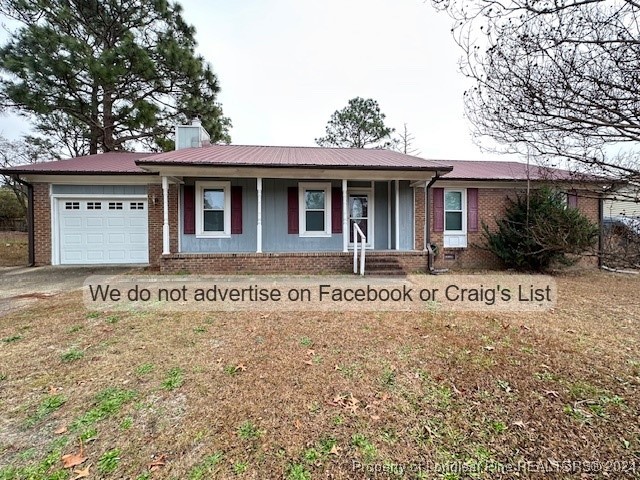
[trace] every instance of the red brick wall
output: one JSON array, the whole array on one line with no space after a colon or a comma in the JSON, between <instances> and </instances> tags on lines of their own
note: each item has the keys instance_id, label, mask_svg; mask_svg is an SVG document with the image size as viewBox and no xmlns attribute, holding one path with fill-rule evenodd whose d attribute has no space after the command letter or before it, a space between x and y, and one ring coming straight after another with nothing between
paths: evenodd
<instances>
[{"instance_id":1,"label":"red brick wall","mask_svg":"<svg viewBox=\"0 0 640 480\"><path fill-rule=\"evenodd\" d=\"M507 196L514 197L517 193L516 189L488 188L479 188L478 202L479 220L479 232L467 232L467 249L443 249L443 232L433 232L433 211L431 205L432 194L430 191L431 235L431 243L435 243L440 250L434 264L435 268L464 269L500 269L504 268L501 260L491 253L481 248L484 243L482 231L482 223L486 224L491 231L495 231L496 221L504 215ZM598 223L598 199L578 196L578 207L593 223ZM589 257L581 260L579 266L597 266L597 259ZM456 259L445 259L445 254L453 254Z\"/></svg>"},{"instance_id":2,"label":"red brick wall","mask_svg":"<svg viewBox=\"0 0 640 480\"><path fill-rule=\"evenodd\" d=\"M587 195L581 196L578 193L577 202L577 206L585 216L595 224L599 224L599 205L600 199ZM580 260L577 265L579 267L598 267L599 263L598 256L594 255L593 256L585 257ZM597 244L596 246L596 252L597 250Z\"/></svg>"},{"instance_id":3,"label":"red brick wall","mask_svg":"<svg viewBox=\"0 0 640 480\"><path fill-rule=\"evenodd\" d=\"M490 188L478 188L478 204L479 226L478 232L467 232L467 249L443 249L443 232L433 232L434 216L431 209L431 242L438 246L439 252L434 265L437 268L464 269L499 269L503 266L501 262L496 256L480 247L483 243L482 232L482 224L486 223L492 230L495 225L495 219L503 217L507 194L516 195L514 190ZM456 259L445 260L445 254L454 255ZM432 195L430 191L430 202Z\"/></svg>"},{"instance_id":4,"label":"red brick wall","mask_svg":"<svg viewBox=\"0 0 640 480\"><path fill-rule=\"evenodd\" d=\"M148 219L149 237L149 263L154 266L158 266L162 255L163 243L163 195L162 186L158 184L148 185L148 197L149 215ZM170 249L172 253L178 252L178 189L176 185L169 185L169 216L170 238Z\"/></svg>"},{"instance_id":5,"label":"red brick wall","mask_svg":"<svg viewBox=\"0 0 640 480\"><path fill-rule=\"evenodd\" d=\"M221 254L177 254L161 257L161 273L195 273L200 274L273 273L308 274L343 273L349 273L353 271L353 254L340 252L331 253L324 252L320 253L267 253L259 254L255 253ZM396 258L406 273L424 272L427 264L427 256L422 252L393 252L375 253L367 253L367 258L374 256L386 256Z\"/></svg>"},{"instance_id":6,"label":"red brick wall","mask_svg":"<svg viewBox=\"0 0 640 480\"><path fill-rule=\"evenodd\" d=\"M35 265L47 265L51 264L51 207L50 188L49 184L39 183L34 183L33 188L34 202L33 206L34 212L34 235Z\"/></svg>"}]
</instances>

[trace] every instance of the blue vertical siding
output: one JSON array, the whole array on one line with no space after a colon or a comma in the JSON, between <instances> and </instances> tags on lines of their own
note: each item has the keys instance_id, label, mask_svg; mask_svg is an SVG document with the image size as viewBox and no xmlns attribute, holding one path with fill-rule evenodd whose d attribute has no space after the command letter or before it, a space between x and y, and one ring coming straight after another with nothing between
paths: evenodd
<instances>
[{"instance_id":1,"label":"blue vertical siding","mask_svg":"<svg viewBox=\"0 0 640 480\"><path fill-rule=\"evenodd\" d=\"M280 179L263 179L263 216L262 220L263 230L263 252L302 252L325 251L342 251L342 234L334 234L330 237L301 237L297 234L288 234L288 201L287 192L289 187L296 187L303 181ZM332 181L332 187L341 187L341 181ZM312 180L321 183L324 180Z\"/></svg>"},{"instance_id":2,"label":"blue vertical siding","mask_svg":"<svg viewBox=\"0 0 640 480\"><path fill-rule=\"evenodd\" d=\"M400 193L399 209L400 227L400 250L413 250L413 245L414 220L413 197L413 190L410 186L410 181L400 181L399 191Z\"/></svg>"},{"instance_id":3,"label":"blue vertical siding","mask_svg":"<svg viewBox=\"0 0 640 480\"><path fill-rule=\"evenodd\" d=\"M381 182L375 182L374 189L374 202L375 206L374 211L374 241L375 239L374 249L383 250L388 249L388 182L385 181Z\"/></svg>"},{"instance_id":4,"label":"blue vertical siding","mask_svg":"<svg viewBox=\"0 0 640 480\"><path fill-rule=\"evenodd\" d=\"M143 195L147 193L147 185L52 185L52 194L76 194L99 195Z\"/></svg>"},{"instance_id":5,"label":"blue vertical siding","mask_svg":"<svg viewBox=\"0 0 640 480\"><path fill-rule=\"evenodd\" d=\"M297 234L288 234L288 188L311 180L275 179L263 179L262 210L263 252L289 252L342 251L343 241L343 234L333 234L329 237L301 237ZM232 186L243 186L243 233L226 238L212 239L182 234L183 222L180 218L181 250L186 253L212 253L255 252L257 243L256 229L257 221L257 202L256 179L230 179ZM374 248L378 250L388 249L388 200L392 202L392 221L391 225L392 249L395 238L395 182L392 182L391 199L388 198L387 181L377 181L374 186ZM400 246L402 250L411 250L413 246L414 217L413 206L413 191L408 181L400 181ZM205 181L228 180L217 178L204 178L200 179L187 179L187 184L193 184L197 180ZM180 211L184 213L183 192L181 188L180 195ZM342 181L329 181L333 188L342 186ZM312 181L324 182L320 179Z\"/></svg>"},{"instance_id":6,"label":"blue vertical siding","mask_svg":"<svg viewBox=\"0 0 640 480\"><path fill-rule=\"evenodd\" d=\"M183 230L183 222L180 218L181 249L184 253L211 253L256 252L257 234L256 230L257 220L257 202L256 179L231 179L231 186L242 186L243 204L243 222L242 234L235 234L228 238L198 238L194 235L184 235ZM184 200L183 189L180 191L180 211L182 216L184 211ZM193 179L186 183L193 184L197 181L214 181L226 179Z\"/></svg>"}]
</instances>

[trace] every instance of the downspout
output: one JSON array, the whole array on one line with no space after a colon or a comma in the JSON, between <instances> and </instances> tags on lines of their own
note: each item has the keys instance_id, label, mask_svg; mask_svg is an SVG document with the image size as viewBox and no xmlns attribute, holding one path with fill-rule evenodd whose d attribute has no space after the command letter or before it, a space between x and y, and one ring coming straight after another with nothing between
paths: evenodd
<instances>
[{"instance_id":1,"label":"downspout","mask_svg":"<svg viewBox=\"0 0 640 480\"><path fill-rule=\"evenodd\" d=\"M34 226L34 215L33 200L34 198L33 185L23 180L16 176L15 178L17 182L27 187L27 216L28 238L28 267L33 267L35 264L35 249Z\"/></svg>"},{"instance_id":2,"label":"downspout","mask_svg":"<svg viewBox=\"0 0 640 480\"><path fill-rule=\"evenodd\" d=\"M603 199L602 195L599 195L598 200L598 218L599 224L598 247L598 265L599 269L602 269L604 265L603 258L603 217L604 211Z\"/></svg>"},{"instance_id":3,"label":"downspout","mask_svg":"<svg viewBox=\"0 0 640 480\"><path fill-rule=\"evenodd\" d=\"M431 218L429 204L428 200L430 188L437 180L440 176L438 171L436 171L435 176L433 176L429 182L425 187L425 219L426 225L425 240L426 246L429 250L428 259L428 269L430 273L434 274L435 270L433 266L433 252L430 247L431 242L430 237L431 222Z\"/></svg>"}]
</instances>

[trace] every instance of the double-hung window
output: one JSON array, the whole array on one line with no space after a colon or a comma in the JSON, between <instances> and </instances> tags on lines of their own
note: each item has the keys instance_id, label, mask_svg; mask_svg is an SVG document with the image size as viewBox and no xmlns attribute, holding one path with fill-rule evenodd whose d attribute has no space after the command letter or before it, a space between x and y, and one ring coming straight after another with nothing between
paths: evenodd
<instances>
[{"instance_id":1,"label":"double-hung window","mask_svg":"<svg viewBox=\"0 0 640 480\"><path fill-rule=\"evenodd\" d=\"M331 183L300 183L299 188L300 236L311 237L331 237Z\"/></svg>"},{"instance_id":2,"label":"double-hung window","mask_svg":"<svg viewBox=\"0 0 640 480\"><path fill-rule=\"evenodd\" d=\"M199 237L229 237L231 229L230 200L230 182L196 182L196 235Z\"/></svg>"},{"instance_id":3,"label":"double-hung window","mask_svg":"<svg viewBox=\"0 0 640 480\"><path fill-rule=\"evenodd\" d=\"M444 189L444 246L448 248L465 248L467 245L467 234L466 189Z\"/></svg>"}]
</instances>

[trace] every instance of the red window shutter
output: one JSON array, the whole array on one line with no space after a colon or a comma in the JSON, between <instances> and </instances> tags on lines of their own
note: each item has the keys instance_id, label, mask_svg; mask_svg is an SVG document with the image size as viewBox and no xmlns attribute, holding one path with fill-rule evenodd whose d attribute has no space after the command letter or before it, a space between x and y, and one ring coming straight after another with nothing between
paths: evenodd
<instances>
[{"instance_id":1,"label":"red window shutter","mask_svg":"<svg viewBox=\"0 0 640 480\"><path fill-rule=\"evenodd\" d=\"M342 214L343 216L342 188L337 187L332 189L332 233L342 233Z\"/></svg>"},{"instance_id":2,"label":"red window shutter","mask_svg":"<svg viewBox=\"0 0 640 480\"><path fill-rule=\"evenodd\" d=\"M467 188L467 231L472 232L478 232L478 188Z\"/></svg>"},{"instance_id":3,"label":"red window shutter","mask_svg":"<svg viewBox=\"0 0 640 480\"><path fill-rule=\"evenodd\" d=\"M243 221L242 210L242 204L243 200L242 195L242 186L231 186L231 234L242 234L242 226Z\"/></svg>"},{"instance_id":4,"label":"red window shutter","mask_svg":"<svg viewBox=\"0 0 640 480\"><path fill-rule=\"evenodd\" d=\"M571 191L567 193L567 206L570 208L577 208L578 204L578 200L577 193L575 190L571 190Z\"/></svg>"},{"instance_id":5,"label":"red window shutter","mask_svg":"<svg viewBox=\"0 0 640 480\"><path fill-rule=\"evenodd\" d=\"M183 214L183 228L184 234L195 234L195 187L192 185L185 185L183 192L184 203Z\"/></svg>"},{"instance_id":6,"label":"red window shutter","mask_svg":"<svg viewBox=\"0 0 640 480\"><path fill-rule=\"evenodd\" d=\"M288 187L288 234L299 234L299 208L298 187Z\"/></svg>"},{"instance_id":7,"label":"red window shutter","mask_svg":"<svg viewBox=\"0 0 640 480\"><path fill-rule=\"evenodd\" d=\"M444 232L444 188L433 188L433 228L435 232Z\"/></svg>"}]
</instances>

